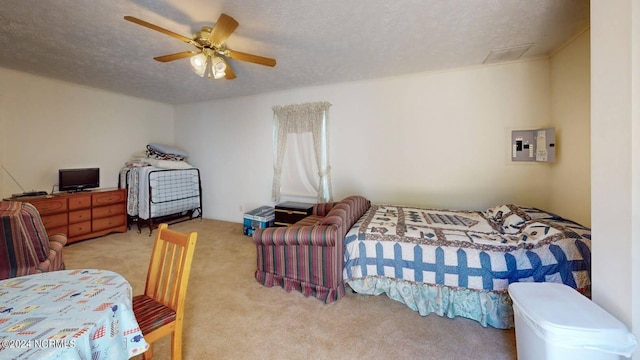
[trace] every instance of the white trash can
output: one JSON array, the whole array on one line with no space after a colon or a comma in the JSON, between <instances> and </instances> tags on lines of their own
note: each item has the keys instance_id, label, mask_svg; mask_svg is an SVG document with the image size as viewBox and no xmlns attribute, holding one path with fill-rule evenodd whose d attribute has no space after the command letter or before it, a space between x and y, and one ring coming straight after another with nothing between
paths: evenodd
<instances>
[{"instance_id":1,"label":"white trash can","mask_svg":"<svg viewBox=\"0 0 640 360\"><path fill-rule=\"evenodd\" d=\"M620 356L630 357L637 345L636 339L628 330L624 324L576 290L564 284L551 283L520 282L509 284L508 291L513 303L517 352L517 360L568 360L572 359L589 360L606 360L620 359Z\"/></svg>"}]
</instances>

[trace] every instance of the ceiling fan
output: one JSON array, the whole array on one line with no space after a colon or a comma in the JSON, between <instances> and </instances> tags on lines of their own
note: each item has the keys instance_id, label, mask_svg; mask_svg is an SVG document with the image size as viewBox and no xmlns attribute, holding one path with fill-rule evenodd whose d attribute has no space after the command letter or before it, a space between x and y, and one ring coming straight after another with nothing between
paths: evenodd
<instances>
[{"instance_id":1,"label":"ceiling fan","mask_svg":"<svg viewBox=\"0 0 640 360\"><path fill-rule=\"evenodd\" d=\"M192 67L195 73L202 77L206 76L210 78L220 79L224 77L226 79L235 79L236 75L224 58L226 57L236 60L244 61L266 66L274 67L277 64L275 59L260 56L233 50L226 48L225 41L240 24L230 16L222 13L219 17L214 27L210 27L204 26L199 33L194 34L193 38L189 38L132 16L124 16L125 20L129 21L176 38L191 45L195 46L196 50L185 51L177 53L154 57L155 60L161 62L167 62L190 57Z\"/></svg>"}]
</instances>

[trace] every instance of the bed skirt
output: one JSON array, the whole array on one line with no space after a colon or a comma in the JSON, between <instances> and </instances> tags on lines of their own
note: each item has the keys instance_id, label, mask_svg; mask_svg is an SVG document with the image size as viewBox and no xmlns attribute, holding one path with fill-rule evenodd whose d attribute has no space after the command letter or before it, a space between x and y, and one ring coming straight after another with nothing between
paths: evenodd
<instances>
[{"instance_id":1,"label":"bed skirt","mask_svg":"<svg viewBox=\"0 0 640 360\"><path fill-rule=\"evenodd\" d=\"M368 277L366 278L349 280L348 285L359 294L378 295L384 293L390 298L406 305L423 316L433 313L451 318L459 316L478 321L484 327L490 326L501 329L514 328L514 319L512 303L507 291L482 291L464 288L458 288L420 283L419 284L401 280L377 277Z\"/></svg>"}]
</instances>

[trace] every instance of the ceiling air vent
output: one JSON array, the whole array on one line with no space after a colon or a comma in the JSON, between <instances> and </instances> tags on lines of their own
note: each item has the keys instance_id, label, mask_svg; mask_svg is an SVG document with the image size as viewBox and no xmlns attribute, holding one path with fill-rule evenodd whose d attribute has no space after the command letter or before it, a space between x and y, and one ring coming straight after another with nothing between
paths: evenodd
<instances>
[{"instance_id":1,"label":"ceiling air vent","mask_svg":"<svg viewBox=\"0 0 640 360\"><path fill-rule=\"evenodd\" d=\"M534 45L533 43L521 45L494 49L491 50L488 55L483 62L483 64L503 62L507 61L511 61L519 59L526 51Z\"/></svg>"}]
</instances>

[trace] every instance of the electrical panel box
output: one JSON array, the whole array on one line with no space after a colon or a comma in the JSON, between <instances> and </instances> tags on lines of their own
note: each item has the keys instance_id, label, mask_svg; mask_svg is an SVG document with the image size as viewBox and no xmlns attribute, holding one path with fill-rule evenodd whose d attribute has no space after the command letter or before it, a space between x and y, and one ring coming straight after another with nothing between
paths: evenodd
<instances>
[{"instance_id":1,"label":"electrical panel box","mask_svg":"<svg viewBox=\"0 0 640 360\"><path fill-rule=\"evenodd\" d=\"M555 162L555 129L549 127L548 129L526 130L522 130L512 131L511 138L511 154L512 161L550 162Z\"/></svg>"}]
</instances>

